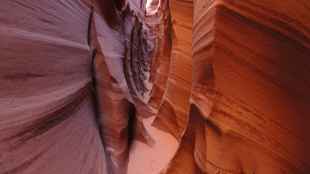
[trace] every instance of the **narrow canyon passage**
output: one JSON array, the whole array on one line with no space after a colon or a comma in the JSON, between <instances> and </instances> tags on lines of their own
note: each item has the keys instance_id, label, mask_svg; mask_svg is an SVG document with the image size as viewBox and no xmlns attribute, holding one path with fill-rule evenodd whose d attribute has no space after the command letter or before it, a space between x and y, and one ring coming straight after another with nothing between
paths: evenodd
<instances>
[{"instance_id":1,"label":"narrow canyon passage","mask_svg":"<svg viewBox=\"0 0 310 174\"><path fill-rule=\"evenodd\" d=\"M310 84L310 0L287 0L82 0L1 0L0 8L0 174L274 174L310 174L310 168Z\"/></svg>"}]
</instances>

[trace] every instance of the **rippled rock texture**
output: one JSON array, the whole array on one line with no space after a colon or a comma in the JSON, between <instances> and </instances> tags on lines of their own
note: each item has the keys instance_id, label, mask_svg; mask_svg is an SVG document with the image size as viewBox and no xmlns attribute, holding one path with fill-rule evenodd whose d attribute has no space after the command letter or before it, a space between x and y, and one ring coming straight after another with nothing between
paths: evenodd
<instances>
[{"instance_id":1,"label":"rippled rock texture","mask_svg":"<svg viewBox=\"0 0 310 174\"><path fill-rule=\"evenodd\" d=\"M305 0L297 1L246 0L242 1L222 0L195 0L194 5L193 50L193 88L192 95L193 109L191 116L202 116L205 122L207 149L203 169L206 173L245 173L278 174L283 173L296 174L305 174L310 172L309 153L310 138L309 131L310 94L309 90L310 40L310 13L309 8L310 2ZM198 107L199 112L195 112Z\"/></svg>"},{"instance_id":2,"label":"rippled rock texture","mask_svg":"<svg viewBox=\"0 0 310 174\"><path fill-rule=\"evenodd\" d=\"M187 174L310 174L310 116L310 9L310 0L282 0L122 0L1 0L0 9L0 174Z\"/></svg>"},{"instance_id":3,"label":"rippled rock texture","mask_svg":"<svg viewBox=\"0 0 310 174\"><path fill-rule=\"evenodd\" d=\"M0 91L0 174L64 173L90 174L159 173L165 169L177 150L187 124L191 83L191 27L192 15L184 16L191 13L192 9L187 7L188 11L183 15L176 9L184 7L177 1L172 3L166 0L136 0L124 1L104 0L100 1L76 0L61 1L17 0L4 0L0 7L0 34L2 39L0 43L1 58ZM181 29L173 30L173 23ZM173 18L169 9L173 9ZM183 19L187 20L183 27Z\"/></svg>"}]
</instances>

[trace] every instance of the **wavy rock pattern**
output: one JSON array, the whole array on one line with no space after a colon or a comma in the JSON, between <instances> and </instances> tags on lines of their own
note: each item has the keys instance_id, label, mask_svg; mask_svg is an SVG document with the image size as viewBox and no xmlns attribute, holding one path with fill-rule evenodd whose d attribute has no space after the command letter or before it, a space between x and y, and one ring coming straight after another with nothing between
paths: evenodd
<instances>
[{"instance_id":1,"label":"wavy rock pattern","mask_svg":"<svg viewBox=\"0 0 310 174\"><path fill-rule=\"evenodd\" d=\"M36 173L53 174L67 174L71 173L80 174L92 173L97 174L106 173L104 150L95 119L95 113L91 87L91 66L92 62L91 55L91 50L87 41L88 26L91 10L83 3L78 0L74 1L22 0L6 0L1 2L0 9L0 94L0 174L32 174Z\"/></svg>"},{"instance_id":2,"label":"wavy rock pattern","mask_svg":"<svg viewBox=\"0 0 310 174\"><path fill-rule=\"evenodd\" d=\"M310 174L310 138L309 134L310 90L310 0L290 1L262 0L88 0L2 0L0 8L0 174L154 174L289 174Z\"/></svg>"},{"instance_id":3,"label":"wavy rock pattern","mask_svg":"<svg viewBox=\"0 0 310 174\"><path fill-rule=\"evenodd\" d=\"M245 1L217 0L211 1L195 0L193 39L193 64L194 72L193 96L192 101L200 110L206 122L205 126L207 130L207 146L205 168L207 173L270 173L274 174L281 173L310 173L309 158L309 119L307 115L309 111L309 74L308 67L310 63L309 58L310 24L309 1L259 1L249 0ZM190 113L194 115L200 114Z\"/></svg>"}]
</instances>

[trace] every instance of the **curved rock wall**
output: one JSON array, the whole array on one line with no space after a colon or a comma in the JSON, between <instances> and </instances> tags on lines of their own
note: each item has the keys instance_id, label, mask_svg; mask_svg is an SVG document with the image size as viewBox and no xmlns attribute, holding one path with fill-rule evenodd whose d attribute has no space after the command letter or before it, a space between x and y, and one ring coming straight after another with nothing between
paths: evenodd
<instances>
[{"instance_id":1,"label":"curved rock wall","mask_svg":"<svg viewBox=\"0 0 310 174\"><path fill-rule=\"evenodd\" d=\"M272 174L289 173L301 173L305 174L310 172L309 153L309 126L310 121L308 115L310 107L309 76L310 55L309 44L310 34L309 30L310 20L309 1L256 1L252 0L242 1L218 0L210 1L196 0L194 10L193 47L193 104L200 109L200 113L191 112L191 115L201 115L205 120L205 126L207 130L207 144L206 159L204 168L207 173L268 173Z\"/></svg>"},{"instance_id":2,"label":"curved rock wall","mask_svg":"<svg viewBox=\"0 0 310 174\"><path fill-rule=\"evenodd\" d=\"M310 174L310 120L308 116L310 112L310 0L293 1L289 0L145 0L72 0L68 1L56 0L2 0L0 7L0 122L0 174L69 174L73 173L82 174L248 174Z\"/></svg>"}]
</instances>

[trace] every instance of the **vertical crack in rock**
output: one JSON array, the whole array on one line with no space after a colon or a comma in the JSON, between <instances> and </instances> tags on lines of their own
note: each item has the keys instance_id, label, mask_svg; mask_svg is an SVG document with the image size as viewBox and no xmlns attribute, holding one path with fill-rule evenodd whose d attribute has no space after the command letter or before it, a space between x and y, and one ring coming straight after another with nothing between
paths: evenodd
<instances>
[{"instance_id":1,"label":"vertical crack in rock","mask_svg":"<svg viewBox=\"0 0 310 174\"><path fill-rule=\"evenodd\" d=\"M156 13L150 13L146 8L147 0L130 0L125 2L123 7L117 9L116 17L119 22L117 25L113 26L98 13L94 13L94 19L95 27L99 49L103 56L98 58L103 58L108 72L100 73L97 87L101 94L99 100L101 111L99 122L101 123L102 135L108 156L108 166L111 173L126 171L127 159L131 145L134 140L138 140L149 145L154 144L154 140L148 133L145 127L144 122L145 117L149 117L154 114L152 106L148 104L154 94L152 91L155 83L162 82L167 83L158 74L161 67L161 62L163 58L165 63L169 63L168 50L172 47L167 42L169 35L166 30L172 27L166 25L171 25L169 15L168 1L152 1L151 6L155 5L158 6ZM134 104L136 111L134 114L128 114L131 107L128 101ZM115 79L113 83L102 78ZM165 46L169 45L167 48L163 48L165 42ZM102 68L97 71L103 71ZM155 101L159 103L162 101Z\"/></svg>"},{"instance_id":2,"label":"vertical crack in rock","mask_svg":"<svg viewBox=\"0 0 310 174\"><path fill-rule=\"evenodd\" d=\"M160 41L164 35L166 29L165 25L170 23L165 22L168 18L164 16L166 15L166 10L169 10L167 5L168 1L148 0L141 0L140 7L140 13L134 10L130 12L130 16L132 23L132 28L126 40L125 56L124 67L124 71L127 83L130 93L133 97L138 99L144 103L148 103L151 97L155 77L151 77L157 74L155 73L151 73L158 69L159 53ZM155 6L157 8L152 8Z\"/></svg>"},{"instance_id":3,"label":"vertical crack in rock","mask_svg":"<svg viewBox=\"0 0 310 174\"><path fill-rule=\"evenodd\" d=\"M106 58L108 68L111 74L117 81L128 100L134 103L140 102L147 104L150 100L152 96L152 91L157 74L161 54L162 40L166 38L165 32L170 27L166 25L171 25L168 11L169 11L168 1L164 0L160 1L156 0L140 0L139 2L132 0L128 0L121 10L117 11L117 15L115 18L120 22L116 29L109 25L107 21L103 20L100 16L96 15L95 19L98 36L98 40L103 53ZM156 5L156 9L152 7Z\"/></svg>"}]
</instances>

